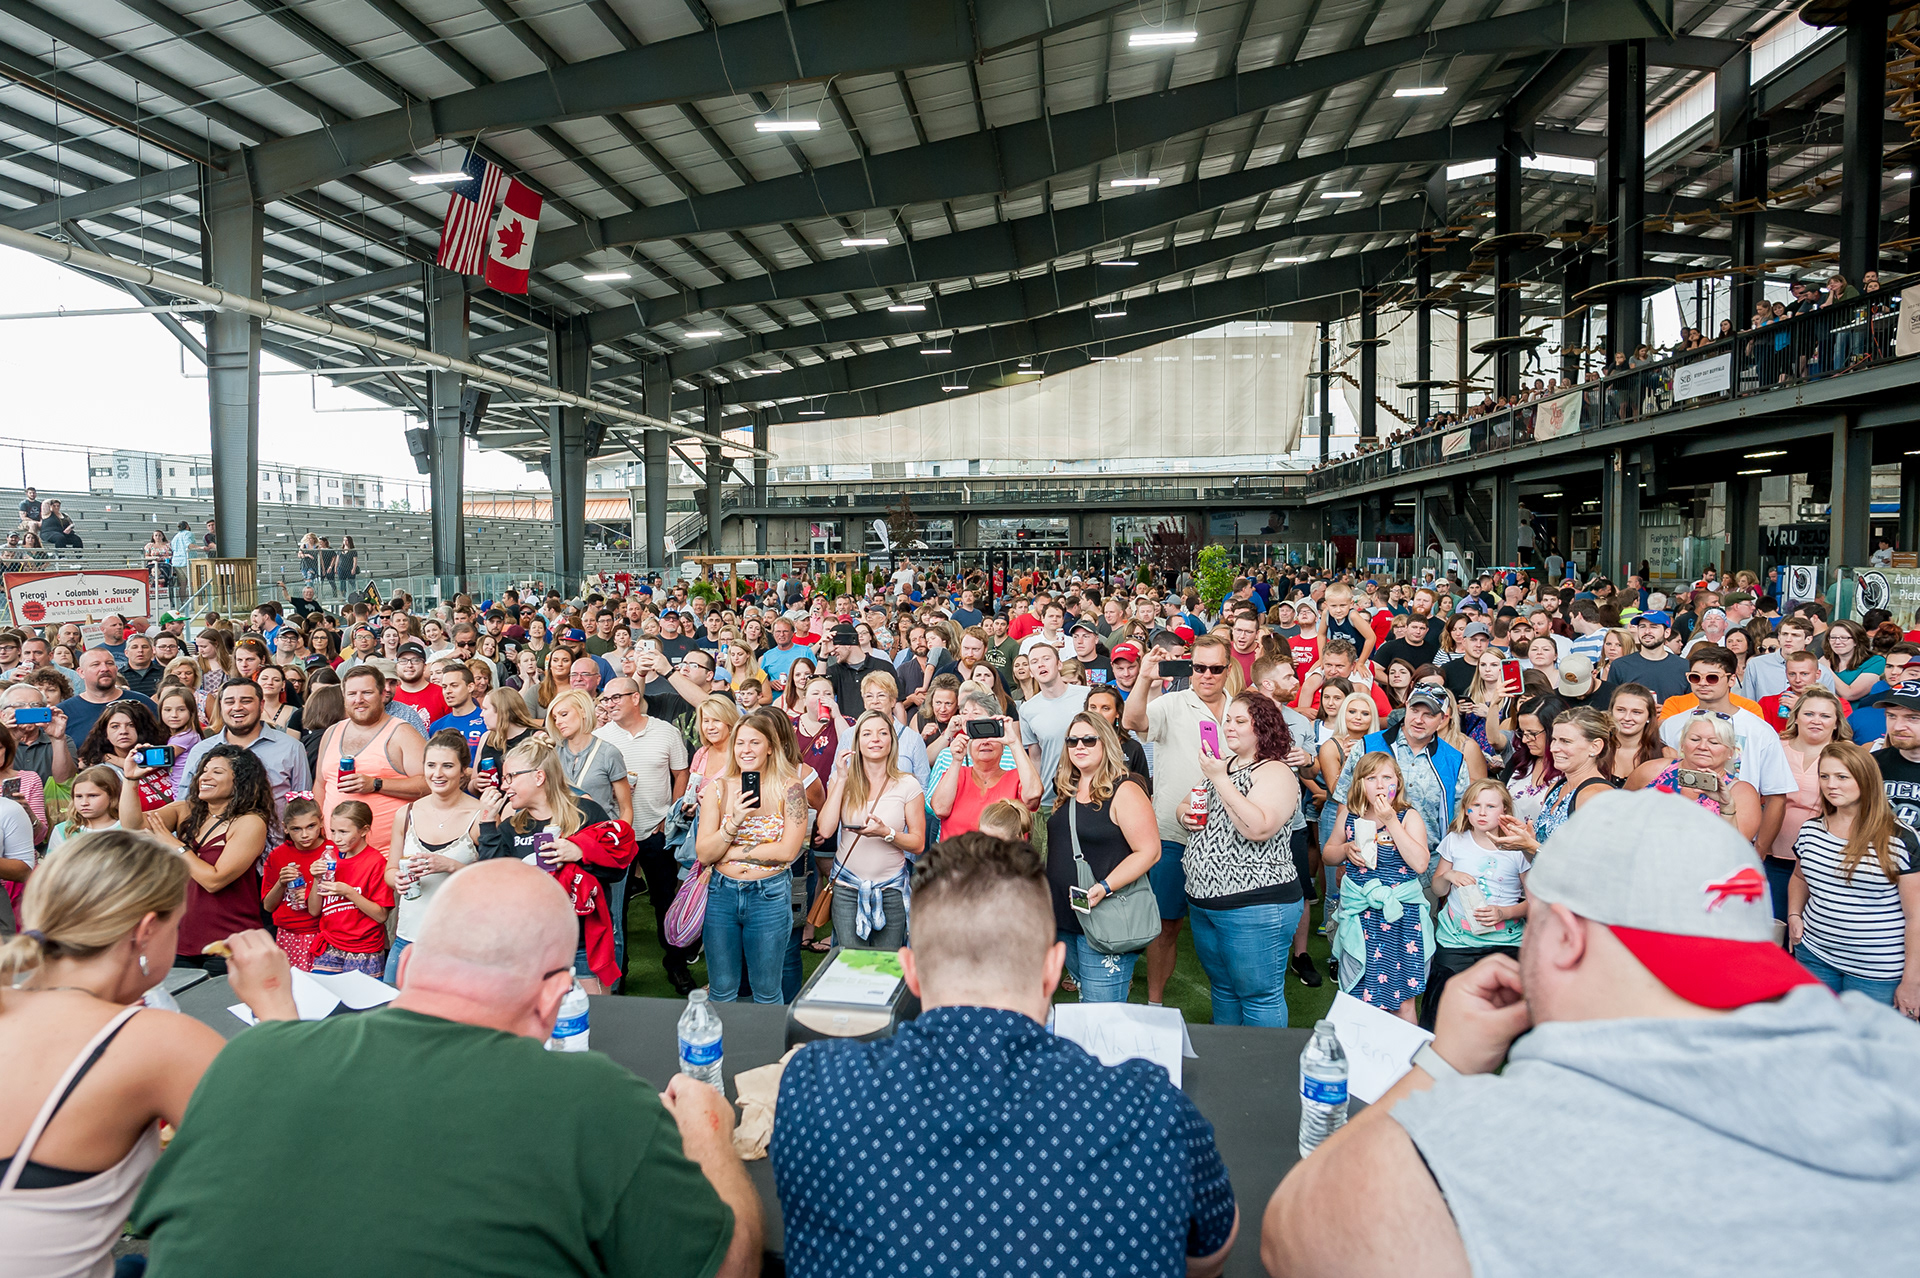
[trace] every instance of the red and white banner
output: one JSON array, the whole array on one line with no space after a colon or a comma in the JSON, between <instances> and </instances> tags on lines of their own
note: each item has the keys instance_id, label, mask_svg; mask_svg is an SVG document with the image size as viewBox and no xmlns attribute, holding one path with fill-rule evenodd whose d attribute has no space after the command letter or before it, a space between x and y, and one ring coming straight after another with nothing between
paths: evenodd
<instances>
[{"instance_id":1,"label":"red and white banner","mask_svg":"<svg viewBox=\"0 0 1920 1278\"><path fill-rule=\"evenodd\" d=\"M1542 401L1537 405L1533 431L1535 440L1547 440L1579 432L1582 428L1583 404L1583 393L1576 389L1553 398Z\"/></svg>"},{"instance_id":2,"label":"red and white banner","mask_svg":"<svg viewBox=\"0 0 1920 1278\"><path fill-rule=\"evenodd\" d=\"M502 293L527 294L535 238L544 200L516 179L510 179L503 204L493 223L484 278L488 286Z\"/></svg>"},{"instance_id":3,"label":"red and white banner","mask_svg":"<svg viewBox=\"0 0 1920 1278\"><path fill-rule=\"evenodd\" d=\"M133 621L151 617L150 583L147 571L127 569L4 574L4 587L13 625L21 627L57 626L71 622L87 628L111 613Z\"/></svg>"}]
</instances>

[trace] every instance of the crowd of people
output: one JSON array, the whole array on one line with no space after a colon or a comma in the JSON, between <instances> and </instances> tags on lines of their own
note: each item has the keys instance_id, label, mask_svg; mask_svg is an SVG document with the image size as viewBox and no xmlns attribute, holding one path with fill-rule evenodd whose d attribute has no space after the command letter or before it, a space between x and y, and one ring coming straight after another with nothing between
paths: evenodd
<instances>
[{"instance_id":1,"label":"crowd of people","mask_svg":"<svg viewBox=\"0 0 1920 1278\"><path fill-rule=\"evenodd\" d=\"M1240 1219L1208 1125L1154 1067L1102 1068L1041 1028L1057 989L1086 1002L1164 1001L1189 931L1216 1025L1288 1026L1290 989L1324 985L1437 1031L1440 1057L1409 1085L1465 1101L1443 1072L1489 1073L1533 1020L1689 1016L1684 1007L1794 1009L1781 1026L1915 1056L1920 999L1920 685L1906 675L1920 644L1887 616L1835 617L1817 601L1782 615L1751 573L1665 595L1649 583L1482 577L1406 582L1265 566L1204 601L1188 579L1058 572L958 579L902 561L856 597L792 573L731 594L654 580L427 606L302 597L188 631L181 617L0 633L0 1027L15 1100L0 1103L0 1147L18 1148L0 1205L39 1246L95 1264L127 1216L181 1272L248 1272L247 1199L207 1203L206 1176L418 1186L468 1151L482 1169L536 1148L542 1156L444 1210L475 1235L449 1243L356 1196L361 1245L589 1257L593 1272L674 1240L665 1273L751 1272L763 1233L759 1206L723 1133L732 1112L703 1086L681 1077L657 1097L618 1070L561 1074L536 1051L570 989L615 993L638 971L719 1002L791 1003L810 949L898 950L926 1011L890 1043L799 1055L786 1072L772 1149L795 1271L917 1273L1010 1268L1091 1247L1142 1272L1219 1272ZM400 985L398 1012L251 1031L224 1052L186 1018L120 1011L179 965L226 975L262 1021L289 1020L288 971L363 972ZM1394 1128L1370 1122L1334 1148L1420 1154L1434 1170L1419 1188L1479 1268L1486 1218L1461 1212L1483 1154L1423 1100ZM1274 1198L1261 1247L1274 1272L1317 1272L1297 1231L1359 1229L1351 1188L1315 1173ZM1043 1111L1046 1132L1101 1133L1099 1158L1039 1195L1018 1188L1044 1131L980 1148L953 1133L984 1113L1006 1130ZM334 1079L413 1076L363 1113L408 1149L312 1148ZM1633 929L1738 944L1749 979L1703 996L1688 970L1626 936ZM888 1251L904 1222L876 1181L969 1227ZM94 1214L36 1217L32 1195L79 1184ZM204 1105L154 1171L153 1123L177 1124L200 1076ZM1125 1224L1074 1194L1151 1189ZM1642 982L1596 1017L1592 990L1638 963ZM1038 1252L981 1227L1003 1219L1052 1239ZM690 891L704 913L696 939L668 923ZM954 1186L949 1161L973 1159L987 1196ZM514 1115L476 1135L461 1117L502 1104ZM570 1088L594 1121L572 1122L565 1101L521 1102ZM1677 923L1702 874L1718 897ZM97 1062L119 1091L68 1085ZM495 1078L452 1066L464 1053L499 1061ZM1307 948L1317 929L1334 955L1324 974ZM233 1148L260 1124L286 1134Z\"/></svg>"}]
</instances>

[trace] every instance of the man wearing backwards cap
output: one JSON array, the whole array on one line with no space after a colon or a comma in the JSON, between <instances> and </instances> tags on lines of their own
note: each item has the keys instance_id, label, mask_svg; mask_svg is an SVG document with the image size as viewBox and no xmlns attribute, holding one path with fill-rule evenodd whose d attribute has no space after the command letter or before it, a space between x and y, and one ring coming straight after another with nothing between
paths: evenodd
<instances>
[{"instance_id":1,"label":"man wearing backwards cap","mask_svg":"<svg viewBox=\"0 0 1920 1278\"><path fill-rule=\"evenodd\" d=\"M1529 910L1519 961L1493 955L1447 984L1434 1041L1416 1053L1412 1071L1288 1176L1266 1209L1261 1256L1272 1275L1407 1273L1478 1275L1766 1274L1910 1272L1920 1235L1911 1206L1920 1188L1920 1104L1910 1084L1920 1066L1920 1028L1858 994L1837 999L1775 944L1762 864L1728 824L1677 797L1645 791L1603 794L1578 811L1542 849L1527 880Z\"/></svg>"}]
</instances>

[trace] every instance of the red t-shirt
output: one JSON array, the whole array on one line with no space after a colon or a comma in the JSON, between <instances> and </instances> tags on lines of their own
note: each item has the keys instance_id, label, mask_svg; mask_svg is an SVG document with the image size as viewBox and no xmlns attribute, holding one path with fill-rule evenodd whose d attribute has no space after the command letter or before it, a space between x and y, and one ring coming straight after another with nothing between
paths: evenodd
<instances>
[{"instance_id":1,"label":"red t-shirt","mask_svg":"<svg viewBox=\"0 0 1920 1278\"><path fill-rule=\"evenodd\" d=\"M348 953L376 953L386 948L385 924L373 919L346 897L335 895L324 900L319 920L321 939L326 946ZM370 847L338 863L335 880L353 888L373 904L391 908L395 902L392 889L385 882L387 859L382 849Z\"/></svg>"},{"instance_id":2,"label":"red t-shirt","mask_svg":"<svg viewBox=\"0 0 1920 1278\"><path fill-rule=\"evenodd\" d=\"M289 840L267 854L262 881L262 900L278 883L278 876L285 865L292 863L300 867L301 878L305 881L296 900L293 892L283 893L282 901L273 911L272 918L275 926L281 930L298 933L311 933L319 930L320 921L308 912L304 893L311 888L312 878L311 863L325 854L330 844L323 844L322 848L309 853L300 851Z\"/></svg>"},{"instance_id":3,"label":"red t-shirt","mask_svg":"<svg viewBox=\"0 0 1920 1278\"><path fill-rule=\"evenodd\" d=\"M1243 680L1247 685L1251 685L1253 681L1252 668L1258 653L1242 653L1230 647L1229 650L1233 660L1240 666Z\"/></svg>"},{"instance_id":4,"label":"red t-shirt","mask_svg":"<svg viewBox=\"0 0 1920 1278\"><path fill-rule=\"evenodd\" d=\"M1303 681L1317 663L1320 650L1320 640L1314 635L1301 634L1286 639L1292 659L1296 677Z\"/></svg>"},{"instance_id":5,"label":"red t-shirt","mask_svg":"<svg viewBox=\"0 0 1920 1278\"><path fill-rule=\"evenodd\" d=\"M1781 703L1784 693L1761 698L1759 702L1764 720L1777 732L1782 732L1791 714L1792 707Z\"/></svg>"},{"instance_id":6,"label":"red t-shirt","mask_svg":"<svg viewBox=\"0 0 1920 1278\"><path fill-rule=\"evenodd\" d=\"M1014 617L1009 624L1008 637L1016 642L1039 630L1042 622L1029 611L1023 611Z\"/></svg>"},{"instance_id":7,"label":"red t-shirt","mask_svg":"<svg viewBox=\"0 0 1920 1278\"><path fill-rule=\"evenodd\" d=\"M413 707L421 712L426 722L430 724L450 713L443 691L437 684L431 683L418 692L410 692L396 684L390 685L391 699Z\"/></svg>"},{"instance_id":8,"label":"red t-shirt","mask_svg":"<svg viewBox=\"0 0 1920 1278\"><path fill-rule=\"evenodd\" d=\"M137 782L137 792L140 800L142 813L158 810L173 801L171 769L160 769L149 773Z\"/></svg>"}]
</instances>

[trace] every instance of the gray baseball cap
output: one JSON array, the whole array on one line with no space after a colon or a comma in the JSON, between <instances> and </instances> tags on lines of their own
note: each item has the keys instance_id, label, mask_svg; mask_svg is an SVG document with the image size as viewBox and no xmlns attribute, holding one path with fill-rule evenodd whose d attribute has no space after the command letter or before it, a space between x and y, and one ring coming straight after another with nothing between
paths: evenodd
<instances>
[{"instance_id":1,"label":"gray baseball cap","mask_svg":"<svg viewBox=\"0 0 1920 1278\"><path fill-rule=\"evenodd\" d=\"M1724 1009L1779 997L1795 986L1818 982L1775 942L1768 883L1757 853L1728 821L1678 796L1645 790L1602 793L1590 800L1547 840L1528 875L1527 894L1541 902L1561 905L1583 918L1606 926L1651 973L1679 997L1701 1006Z\"/></svg>"}]
</instances>

